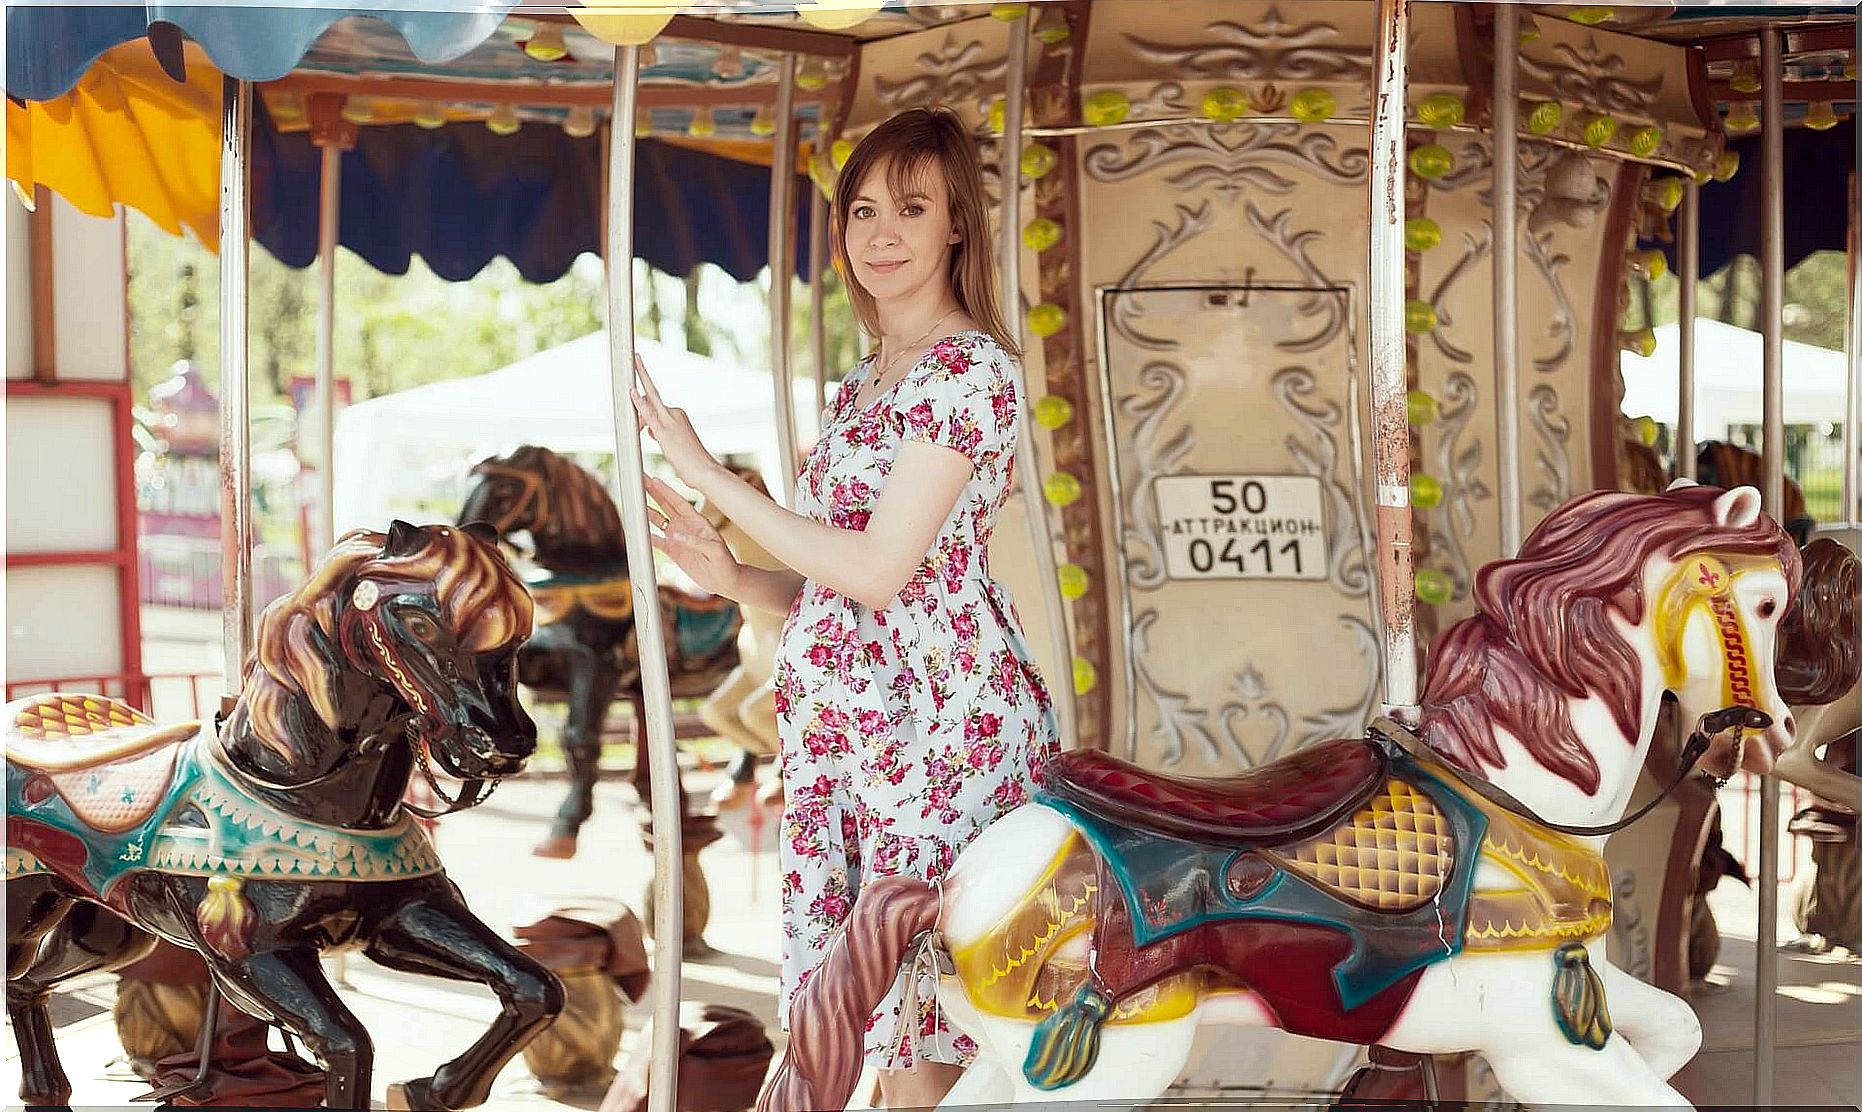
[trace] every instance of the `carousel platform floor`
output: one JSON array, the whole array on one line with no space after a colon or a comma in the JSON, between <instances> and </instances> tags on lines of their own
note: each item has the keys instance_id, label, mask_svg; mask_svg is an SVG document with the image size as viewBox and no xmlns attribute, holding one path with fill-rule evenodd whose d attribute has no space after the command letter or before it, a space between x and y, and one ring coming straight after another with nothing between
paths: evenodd
<instances>
[{"instance_id":1,"label":"carousel platform floor","mask_svg":"<svg viewBox=\"0 0 1862 1112\"><path fill-rule=\"evenodd\" d=\"M492 925L505 928L555 898L619 897L639 909L651 862L635 832L631 790L620 782L603 782L581 856L569 862L541 861L527 854L560 797L561 782L535 781L508 784L486 805L441 824L440 851L475 909ZM716 953L684 965L686 998L741 1006L763 1019L776 1043L777 875L771 826L754 833L740 814L726 818L727 837L703 854L714 903L708 938ZM1862 964L1851 958L1785 953L1779 965L1777 1082L1773 1102L1783 1107L1862 1105ZM485 991L402 975L353 959L345 999L377 1036L375 1100L381 1108L388 1083L425 1074L477 1037L496 1010ZM1705 1028L1704 1051L1676 1080L1682 1091L1704 1106L1750 1107L1755 899L1742 887L1726 883L1711 897L1725 940L1713 989L1693 1000ZM54 1023L77 1107L127 1107L146 1087L113 1062L121 1054L109 1012L115 980L107 975L81 983L55 999ZM597 1108L600 1093L563 1103L543 1096L519 1059L498 1079L491 1109ZM1292 1092L1216 1092L1192 1079L1171 1104L1291 1103ZM20 1058L9 1031L0 1070L0 1101L16 1107ZM647 1008L633 1008L623 1055L631 1051ZM1212 1044L1195 1074L1207 1075L1224 1053ZM1784 923L1779 936L1787 941L1795 933ZM1335 1058L1327 1049L1315 1061Z\"/></svg>"}]
</instances>

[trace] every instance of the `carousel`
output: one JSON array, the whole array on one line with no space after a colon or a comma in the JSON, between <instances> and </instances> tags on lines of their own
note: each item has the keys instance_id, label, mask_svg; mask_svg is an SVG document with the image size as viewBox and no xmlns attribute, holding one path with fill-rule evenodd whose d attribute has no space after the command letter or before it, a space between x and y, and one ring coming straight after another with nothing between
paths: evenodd
<instances>
[{"instance_id":1,"label":"carousel","mask_svg":"<svg viewBox=\"0 0 1862 1112\"><path fill-rule=\"evenodd\" d=\"M567 702L571 787L539 854L571 856L590 810L608 704L631 704L644 841L651 847L652 1041L639 1096L655 1112L682 1106L681 959L705 944L707 881L697 851L719 838L715 809L681 783L674 698L706 699L703 723L744 748L725 788L746 785L773 746L769 628L661 582L652 557L632 382L636 257L676 271L709 261L744 279L770 269L771 409L784 499L813 421L795 405L799 347L824 404L827 201L855 141L901 108L948 104L972 127L988 167L1008 317L1025 339L1019 486L991 551L1055 695L1066 755L1037 800L987 831L942 888L874 883L797 1013L763 1108L845 1107L859 1070L842 1030L903 967L983 1048L951 1102L1150 1101L1184 1080L1234 1096L1265 1072L1283 1087L1256 1097L1516 1099L1530 1103L1680 1103L1669 1080L1701 1046L1686 995L1719 806L1708 778L1747 775L1756 796L1757 1009L1748 1104L1773 1103L1782 781L1803 788L1852 843L1856 808L1857 361L1856 24L1851 8L1152 0L493 3L8 9L8 177L98 216L125 204L219 246L225 697L210 722L154 723L133 654L111 692L27 694L8 704L9 1006L29 1105L69 1100L45 1004L61 980L129 962L160 938L198 951L212 975L196 1075L168 1078L167 1097L211 1097L215 1008L240 1009L288 1032L315 1058L326 1106L367 1106L372 1042L325 980L324 949L490 986L501 1016L463 1056L392 1091L400 1107L469 1107L566 1006L561 982L457 900L420 820L473 807L530 757L536 732L519 697ZM328 557L263 617L253 615L246 271L251 242L323 275L316 371L324 437L333 429L336 248L393 271L418 254L444 277L465 279L497 255L546 281L587 251L606 259L613 472L598 477L536 444L481 462L456 519L332 536L328 477L315 516ZM1839 522L1811 522L1784 471L1784 270L1816 249L1849 251L1848 388ZM1762 263L1763 452L1696 441L1692 384L1696 280L1742 252ZM1636 282L1679 274L1680 401L1665 457L1622 415L1620 355L1654 339L1623 324ZM9 407L58 401L66 382L9 373ZM1854 847L1836 841L1818 867L1853 889ZM795 277L811 303L809 344L793 342Z\"/></svg>"}]
</instances>

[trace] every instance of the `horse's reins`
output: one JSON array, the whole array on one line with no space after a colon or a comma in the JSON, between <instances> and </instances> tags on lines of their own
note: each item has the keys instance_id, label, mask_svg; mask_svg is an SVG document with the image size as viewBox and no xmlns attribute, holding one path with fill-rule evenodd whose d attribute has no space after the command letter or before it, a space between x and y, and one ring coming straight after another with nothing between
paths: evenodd
<instances>
[{"instance_id":1,"label":"horse's reins","mask_svg":"<svg viewBox=\"0 0 1862 1112\"><path fill-rule=\"evenodd\" d=\"M1771 716L1754 708L1735 705L1701 716L1681 753L1677 770L1663 789L1636 811L1611 823L1589 826L1562 824L1544 818L1509 793L1487 781L1471 776L1457 776L1458 780L1469 789L1503 809L1554 831L1581 837L1604 836L1625 828L1648 814L1680 786L1711 746L1714 735L1733 729L1737 744L1743 744L1745 730L1763 730L1771 724ZM1412 755L1439 758L1424 742L1406 727L1388 718L1379 718L1368 727L1373 737ZM1714 777L1717 787L1725 782L1724 778Z\"/></svg>"},{"instance_id":2,"label":"horse's reins","mask_svg":"<svg viewBox=\"0 0 1862 1112\"><path fill-rule=\"evenodd\" d=\"M413 748L417 767L434 795L449 806L441 810L430 810L403 799L402 806L419 817L432 820L474 806L489 799L502 779L488 778L463 779L460 794L452 797L442 790L432 769L425 740L415 736L411 720L406 727L407 740ZM239 759L224 743L222 731L229 712L223 708L214 718L217 747L221 756L243 777L262 788L287 794L328 782L348 769L356 755L356 749L345 749L328 770L308 779L291 783L273 780Z\"/></svg>"}]
</instances>

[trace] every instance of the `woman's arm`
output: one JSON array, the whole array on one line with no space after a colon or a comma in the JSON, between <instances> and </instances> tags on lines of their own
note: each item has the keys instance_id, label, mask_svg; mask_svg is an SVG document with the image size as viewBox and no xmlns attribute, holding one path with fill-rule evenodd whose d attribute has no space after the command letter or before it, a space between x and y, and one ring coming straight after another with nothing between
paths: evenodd
<instances>
[{"instance_id":1,"label":"woman's arm","mask_svg":"<svg viewBox=\"0 0 1862 1112\"><path fill-rule=\"evenodd\" d=\"M822 524L784 508L714 461L687 479L689 483L775 557L801 576L821 583L871 608L888 606L918 567L972 475L973 463L957 450L909 439L901 444L884 491L863 531ZM747 585L756 581L757 570L745 568L745 595L732 595L750 605L764 606L746 595L753 590L761 596L771 587Z\"/></svg>"},{"instance_id":2,"label":"woman's arm","mask_svg":"<svg viewBox=\"0 0 1862 1112\"><path fill-rule=\"evenodd\" d=\"M772 570L741 563L741 569L731 591L724 592L735 601L752 608L784 615L790 613L795 597L804 587L805 577L790 568Z\"/></svg>"}]
</instances>

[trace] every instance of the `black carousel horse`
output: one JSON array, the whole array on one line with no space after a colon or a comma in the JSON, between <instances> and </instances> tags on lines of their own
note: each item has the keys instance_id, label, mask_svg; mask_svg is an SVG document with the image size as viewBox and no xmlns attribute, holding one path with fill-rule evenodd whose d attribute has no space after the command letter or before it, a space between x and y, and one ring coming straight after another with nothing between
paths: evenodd
<instances>
[{"instance_id":1,"label":"black carousel horse","mask_svg":"<svg viewBox=\"0 0 1862 1112\"><path fill-rule=\"evenodd\" d=\"M516 657L532 625L532 602L485 530L395 523L387 535L358 531L344 537L300 590L273 603L262 615L239 698L216 730L195 722L161 727L127 706L99 696L50 694L15 701L4 708L7 790L7 1003L23 1059L21 1095L27 1105L63 1105L72 1091L57 1056L46 1006L52 988L79 974L120 967L148 952L158 937L200 952L225 998L300 1038L325 1067L327 1107L368 1108L373 1050L369 1034L325 979L318 955L333 948L355 948L386 967L490 986L502 1003L501 1015L466 1052L403 1089L410 1108L464 1108L484 1103L495 1075L561 1010L563 991L554 976L472 915L403 799L416 773L434 783L434 767L464 782L450 809L477 803L489 784L519 771L535 747L535 727L517 699Z\"/></svg>"},{"instance_id":2,"label":"black carousel horse","mask_svg":"<svg viewBox=\"0 0 1862 1112\"><path fill-rule=\"evenodd\" d=\"M575 463L543 447L527 445L475 465L458 522L486 522L506 541L527 532L533 561L543 572L527 582L539 610L537 632L519 655L519 681L535 691L567 702L569 714L562 738L572 784L547 837L534 851L541 857L573 857L579 831L592 812L604 717L616 697L631 702L637 741L643 741L644 709L631 584L618 509L597 477ZM738 635L743 620L737 605L727 599L695 596L663 584L658 592L666 624L666 648L673 698L709 694L739 664ZM648 799L646 745L639 744L634 783L644 799Z\"/></svg>"}]
</instances>

